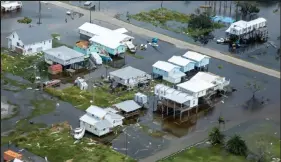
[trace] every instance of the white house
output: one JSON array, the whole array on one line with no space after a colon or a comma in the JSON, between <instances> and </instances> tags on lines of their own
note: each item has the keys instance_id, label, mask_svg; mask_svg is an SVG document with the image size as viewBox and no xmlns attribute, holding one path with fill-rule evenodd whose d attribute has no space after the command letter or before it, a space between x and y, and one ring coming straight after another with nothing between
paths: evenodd
<instances>
[{"instance_id":1,"label":"white house","mask_svg":"<svg viewBox=\"0 0 281 162\"><path fill-rule=\"evenodd\" d=\"M198 72L197 74L190 79L190 81L195 80L200 80L204 81L208 83L211 83L215 85L214 88L214 90L223 90L224 88L225 87L229 85L230 84L230 80L226 80L225 77L222 77L212 73L208 72Z\"/></svg>"},{"instance_id":2,"label":"white house","mask_svg":"<svg viewBox=\"0 0 281 162\"><path fill-rule=\"evenodd\" d=\"M165 80L172 83L177 83L181 82L182 77L186 76L184 75L186 74L180 71L180 67L164 61L158 61L152 65L153 67L153 75L155 76L159 76L163 78L163 80Z\"/></svg>"},{"instance_id":3,"label":"white house","mask_svg":"<svg viewBox=\"0 0 281 162\"><path fill-rule=\"evenodd\" d=\"M180 66L180 70L185 73L190 71L193 70L194 70L195 66L195 62L188 59L184 58L180 56L173 56L167 61L178 66Z\"/></svg>"},{"instance_id":4,"label":"white house","mask_svg":"<svg viewBox=\"0 0 281 162\"><path fill-rule=\"evenodd\" d=\"M114 79L114 81L122 85L131 87L136 86L140 83L145 83L151 79L151 75L147 74L147 73L135 68L131 67L132 66L127 66L127 67L110 72L109 75L111 79Z\"/></svg>"},{"instance_id":5,"label":"white house","mask_svg":"<svg viewBox=\"0 0 281 162\"><path fill-rule=\"evenodd\" d=\"M254 30L256 30L260 28L266 27L267 20L263 18L257 18L257 19L249 21L249 22L241 20L233 23L230 26L226 31L227 34L235 35L239 36L240 35L246 34L253 31Z\"/></svg>"},{"instance_id":6,"label":"white house","mask_svg":"<svg viewBox=\"0 0 281 162\"><path fill-rule=\"evenodd\" d=\"M205 96L209 91L207 90L214 90L212 89L216 86L214 84L206 82L202 80L199 80L193 79L177 85L177 89L180 91L187 93L193 96L194 97L199 98Z\"/></svg>"},{"instance_id":7,"label":"white house","mask_svg":"<svg viewBox=\"0 0 281 162\"><path fill-rule=\"evenodd\" d=\"M196 53L198 52L191 51L187 51L183 56L183 57L193 61L195 62L195 66L197 69L206 68L207 68L207 67L209 63L210 57L202 54Z\"/></svg>"},{"instance_id":8,"label":"white house","mask_svg":"<svg viewBox=\"0 0 281 162\"><path fill-rule=\"evenodd\" d=\"M37 26L35 27L26 27L19 30L13 32L7 37L8 41L8 48L15 51L25 55L29 55L34 54L38 52L44 51L52 48L52 39L51 34L48 33L46 28L42 26Z\"/></svg>"},{"instance_id":9,"label":"white house","mask_svg":"<svg viewBox=\"0 0 281 162\"><path fill-rule=\"evenodd\" d=\"M160 100L163 99L167 99L187 107L190 108L194 107L198 105L198 97L190 95L190 94L183 92L167 86L163 84L157 84L154 88L154 92L155 96L157 96Z\"/></svg>"},{"instance_id":10,"label":"white house","mask_svg":"<svg viewBox=\"0 0 281 162\"><path fill-rule=\"evenodd\" d=\"M112 127L113 128L117 126L121 126L123 123L123 119L125 118L120 115L116 114L117 112L110 111L110 109L103 109L99 107L91 105L86 111L86 114L82 116L79 120L80 120L80 128L86 128L84 129L98 136L102 136L112 131Z\"/></svg>"}]
</instances>

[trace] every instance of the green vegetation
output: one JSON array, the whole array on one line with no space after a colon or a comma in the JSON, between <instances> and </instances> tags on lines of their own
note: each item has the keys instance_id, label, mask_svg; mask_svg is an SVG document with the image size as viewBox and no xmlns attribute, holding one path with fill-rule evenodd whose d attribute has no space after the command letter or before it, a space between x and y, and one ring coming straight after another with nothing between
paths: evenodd
<instances>
[{"instance_id":1,"label":"green vegetation","mask_svg":"<svg viewBox=\"0 0 281 162\"><path fill-rule=\"evenodd\" d=\"M168 158L164 160L160 160L159 162L246 162L246 161L245 157L236 156L228 153L221 148L220 146L212 146L214 147L209 147L199 148L193 147L179 153Z\"/></svg>"},{"instance_id":2,"label":"green vegetation","mask_svg":"<svg viewBox=\"0 0 281 162\"><path fill-rule=\"evenodd\" d=\"M28 133L32 131L37 130L40 128L42 128L46 127L46 124L40 123L29 124L30 119L34 118L34 117L42 115L47 114L54 111L56 107L54 102L55 101L43 99L45 100L35 100L31 102L34 107L34 108L31 114L26 118L22 119L16 123L15 129L12 133L7 136L1 136L1 144L4 144L8 142L8 141L12 141L17 137L23 135L24 133Z\"/></svg>"},{"instance_id":3,"label":"green vegetation","mask_svg":"<svg viewBox=\"0 0 281 162\"><path fill-rule=\"evenodd\" d=\"M164 135L165 134L161 131L155 130L150 129L149 127L144 125L140 125L140 128L146 133L150 136L157 138L163 137Z\"/></svg>"},{"instance_id":4,"label":"green vegetation","mask_svg":"<svg viewBox=\"0 0 281 162\"><path fill-rule=\"evenodd\" d=\"M158 26L164 29L169 30L180 33L187 33L193 37L197 37L202 35L206 35L213 31L214 29L218 29L224 27L224 25L219 23L215 23L211 21L210 16L209 14L205 13L200 14L200 13L188 15L174 11L164 8L160 8L158 9L151 10L148 12L143 12L133 15L129 15L129 18L132 18L138 21L141 21L149 23L157 27ZM179 28L172 27L167 24L171 22L172 22L185 25L189 27L177 27Z\"/></svg>"},{"instance_id":5,"label":"green vegetation","mask_svg":"<svg viewBox=\"0 0 281 162\"><path fill-rule=\"evenodd\" d=\"M241 139L241 136L235 134L235 135L228 140L226 144L226 149L231 153L235 155L242 156L247 156L247 153L248 149L246 144L245 141Z\"/></svg>"},{"instance_id":6,"label":"green vegetation","mask_svg":"<svg viewBox=\"0 0 281 162\"><path fill-rule=\"evenodd\" d=\"M224 67L222 65L218 65L218 69L222 69Z\"/></svg>"},{"instance_id":7,"label":"green vegetation","mask_svg":"<svg viewBox=\"0 0 281 162\"><path fill-rule=\"evenodd\" d=\"M61 34L56 33L52 33L54 34L51 34L52 38L54 39L61 36L59 35Z\"/></svg>"},{"instance_id":8,"label":"green vegetation","mask_svg":"<svg viewBox=\"0 0 281 162\"><path fill-rule=\"evenodd\" d=\"M13 56L1 52L1 68L2 72L6 72L11 73L15 75L20 76L32 82L33 82L35 77L34 74L34 67L32 66L37 65L37 64L42 56L41 52L37 54L32 56L26 56L17 54ZM10 81L12 80L8 80L6 81ZM10 83L13 84L15 83Z\"/></svg>"},{"instance_id":9,"label":"green vegetation","mask_svg":"<svg viewBox=\"0 0 281 162\"><path fill-rule=\"evenodd\" d=\"M225 143L224 142L224 139L225 137L220 131L218 127L214 127L210 133L209 134L209 141L210 141L212 145L221 144Z\"/></svg>"},{"instance_id":10,"label":"green vegetation","mask_svg":"<svg viewBox=\"0 0 281 162\"><path fill-rule=\"evenodd\" d=\"M32 21L32 19L27 17L25 17L16 21L19 23L26 24L30 24Z\"/></svg>"},{"instance_id":11,"label":"green vegetation","mask_svg":"<svg viewBox=\"0 0 281 162\"><path fill-rule=\"evenodd\" d=\"M24 84L17 81L9 78L3 75L1 75L1 79L4 81L4 85L7 85L8 84L19 88L19 90L25 89L31 86L28 84ZM7 90L9 90L8 88Z\"/></svg>"},{"instance_id":12,"label":"green vegetation","mask_svg":"<svg viewBox=\"0 0 281 162\"><path fill-rule=\"evenodd\" d=\"M110 149L108 146L101 145L90 139L85 137L77 143L73 143L76 142L70 134L70 126L66 123L60 123L62 124L57 124L50 128L40 131L34 131L25 137L17 137L14 141L19 147L24 148L33 153L42 157L47 157L49 161L56 162L61 162L69 160L73 162L83 161L84 162L98 162L102 161L113 162L118 161L127 162L131 162L136 161Z\"/></svg>"},{"instance_id":13,"label":"green vegetation","mask_svg":"<svg viewBox=\"0 0 281 162\"><path fill-rule=\"evenodd\" d=\"M258 3L254 1L237 1L235 2L238 7L240 7L240 12L245 16L251 14L255 14L259 13L260 9L258 7Z\"/></svg>"},{"instance_id":14,"label":"green vegetation","mask_svg":"<svg viewBox=\"0 0 281 162\"><path fill-rule=\"evenodd\" d=\"M88 91L81 91L78 87L74 86L60 90L59 90L52 88L45 88L45 91L50 94L59 98L64 101L68 102L80 109L84 110L88 108L91 104L90 102L94 97L94 101L93 104L102 107L107 107L112 105L113 104L121 102L126 100L133 99L136 92L137 91L130 91L116 92L114 93L110 92L109 85L105 85L101 87L95 87L93 93L92 93Z\"/></svg>"}]
</instances>

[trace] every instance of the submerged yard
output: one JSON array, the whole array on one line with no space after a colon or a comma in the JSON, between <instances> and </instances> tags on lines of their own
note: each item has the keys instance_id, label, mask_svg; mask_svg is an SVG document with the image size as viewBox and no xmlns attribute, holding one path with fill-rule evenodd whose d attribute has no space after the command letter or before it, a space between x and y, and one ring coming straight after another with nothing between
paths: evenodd
<instances>
[{"instance_id":1,"label":"submerged yard","mask_svg":"<svg viewBox=\"0 0 281 162\"><path fill-rule=\"evenodd\" d=\"M74 106L80 109L84 110L88 108L91 104L91 101L93 101L92 105L93 104L102 107L107 107L120 102L127 100L133 99L136 92L137 91L131 90L133 91L128 91L118 92L112 93L109 88L108 85L102 85L104 86L94 88L93 92L87 91L82 91L77 87L74 86L70 87L60 90L58 90L54 88L46 88L45 91L50 94L59 98L64 101L71 103Z\"/></svg>"},{"instance_id":2,"label":"submerged yard","mask_svg":"<svg viewBox=\"0 0 281 162\"><path fill-rule=\"evenodd\" d=\"M69 160L73 162L79 161L88 162L98 162L103 161L112 162L119 161L127 162L131 162L136 161L128 157L112 150L107 146L99 144L92 140L88 138L84 138L80 141L75 142L74 138L70 135L71 127L66 123L60 123L62 124L57 124L50 128L40 131L39 130L31 132L30 134L24 137L19 137L15 139L15 142L19 147L24 148L33 153L42 157L47 157L49 161L56 162L60 162Z\"/></svg>"},{"instance_id":3,"label":"submerged yard","mask_svg":"<svg viewBox=\"0 0 281 162\"><path fill-rule=\"evenodd\" d=\"M200 13L188 15L175 11L164 8L161 8L157 9L151 10L147 12L141 12L137 14L133 15L128 15L128 18L130 18L134 19L138 21L149 23L153 25L154 26L158 27L175 32L180 33L186 33L193 37L197 37L199 36L208 34L214 30L217 29L224 27L224 25L219 23L215 23L210 20L210 16L205 16L205 14L201 13L198 11ZM196 22L196 24L193 23Z\"/></svg>"}]
</instances>

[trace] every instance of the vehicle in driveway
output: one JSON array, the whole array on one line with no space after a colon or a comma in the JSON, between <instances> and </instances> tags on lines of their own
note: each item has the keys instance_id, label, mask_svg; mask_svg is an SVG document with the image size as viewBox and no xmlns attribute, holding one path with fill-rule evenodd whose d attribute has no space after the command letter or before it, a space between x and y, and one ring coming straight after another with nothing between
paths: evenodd
<instances>
[{"instance_id":1,"label":"vehicle in driveway","mask_svg":"<svg viewBox=\"0 0 281 162\"><path fill-rule=\"evenodd\" d=\"M86 1L84 4L84 6L89 6L93 3L90 1Z\"/></svg>"}]
</instances>

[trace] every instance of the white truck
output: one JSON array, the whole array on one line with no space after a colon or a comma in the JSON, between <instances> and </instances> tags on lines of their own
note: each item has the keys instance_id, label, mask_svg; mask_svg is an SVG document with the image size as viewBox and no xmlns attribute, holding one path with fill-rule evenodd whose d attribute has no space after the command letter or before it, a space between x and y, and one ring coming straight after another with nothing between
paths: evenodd
<instances>
[{"instance_id":1,"label":"white truck","mask_svg":"<svg viewBox=\"0 0 281 162\"><path fill-rule=\"evenodd\" d=\"M4 12L10 12L15 10L19 10L23 8L21 7L23 6L21 1L3 1L5 2L1 2L1 11Z\"/></svg>"}]
</instances>

